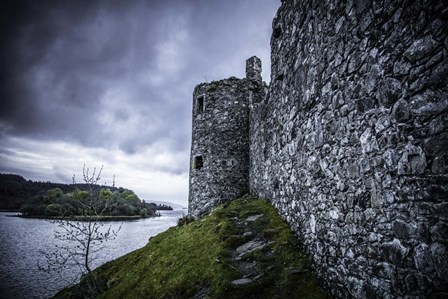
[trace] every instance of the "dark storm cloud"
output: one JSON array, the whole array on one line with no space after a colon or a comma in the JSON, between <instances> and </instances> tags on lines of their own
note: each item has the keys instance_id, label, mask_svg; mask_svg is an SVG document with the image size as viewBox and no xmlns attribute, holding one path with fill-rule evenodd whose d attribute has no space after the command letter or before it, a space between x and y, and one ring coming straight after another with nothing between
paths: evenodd
<instances>
[{"instance_id":1,"label":"dark storm cloud","mask_svg":"<svg viewBox=\"0 0 448 299\"><path fill-rule=\"evenodd\" d=\"M132 155L147 146L158 144L170 151L188 151L190 139L191 113L191 96L194 86L204 80L212 80L233 75L243 76L244 60L254 54L265 57L265 68L269 68L268 63L270 26L275 9L280 4L273 0L221 1L198 0L154 1L33 1L15 0L1 4L0 37L1 54L0 99L0 140L6 136L17 136L39 140L71 142L90 147L118 148Z\"/></svg>"}]
</instances>

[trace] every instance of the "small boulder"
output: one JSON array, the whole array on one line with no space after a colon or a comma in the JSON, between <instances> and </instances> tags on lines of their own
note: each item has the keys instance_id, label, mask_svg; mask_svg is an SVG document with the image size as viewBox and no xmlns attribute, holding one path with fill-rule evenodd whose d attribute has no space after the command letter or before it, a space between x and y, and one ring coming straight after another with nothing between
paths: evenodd
<instances>
[{"instance_id":1,"label":"small boulder","mask_svg":"<svg viewBox=\"0 0 448 299\"><path fill-rule=\"evenodd\" d=\"M255 215L249 216L246 220L246 222L254 222L258 219L264 215L260 214L257 214L259 215Z\"/></svg>"},{"instance_id":2,"label":"small boulder","mask_svg":"<svg viewBox=\"0 0 448 299\"><path fill-rule=\"evenodd\" d=\"M240 286L249 284L253 282L252 279L246 278L243 278L239 279L231 281L231 284L235 286Z\"/></svg>"}]
</instances>

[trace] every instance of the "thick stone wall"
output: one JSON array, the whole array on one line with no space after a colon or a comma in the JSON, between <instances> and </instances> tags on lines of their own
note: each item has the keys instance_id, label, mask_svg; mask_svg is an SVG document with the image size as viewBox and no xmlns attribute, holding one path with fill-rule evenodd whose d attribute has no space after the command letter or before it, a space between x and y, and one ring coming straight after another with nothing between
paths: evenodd
<instances>
[{"instance_id":1,"label":"thick stone wall","mask_svg":"<svg viewBox=\"0 0 448 299\"><path fill-rule=\"evenodd\" d=\"M250 79L238 79L234 77L224 80L200 84L195 88L193 96L193 120L190 174L189 205L190 216L197 217L209 211L221 203L235 199L249 192L249 108L252 101L259 99L264 91L261 81L261 64L258 58L254 57L248 60L248 74Z\"/></svg>"},{"instance_id":2,"label":"thick stone wall","mask_svg":"<svg viewBox=\"0 0 448 299\"><path fill-rule=\"evenodd\" d=\"M438 1L344 1L292 0L283 2L273 23L271 84L266 99L252 106L250 128L250 188L252 193L269 199L300 237L316 263L317 274L337 297L371 298L396 297L419 298L440 292L448 292L448 65L447 53L448 47L448 1Z\"/></svg>"}]
</instances>

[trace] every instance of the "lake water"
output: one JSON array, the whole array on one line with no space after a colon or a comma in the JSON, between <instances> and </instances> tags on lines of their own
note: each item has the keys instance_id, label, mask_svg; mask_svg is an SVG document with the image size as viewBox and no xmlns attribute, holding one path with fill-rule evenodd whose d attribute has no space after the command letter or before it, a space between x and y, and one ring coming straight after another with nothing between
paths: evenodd
<instances>
[{"instance_id":1,"label":"lake water","mask_svg":"<svg viewBox=\"0 0 448 299\"><path fill-rule=\"evenodd\" d=\"M74 268L66 270L60 274L49 274L38 269L38 263L45 264L45 259L40 251L53 252L57 241L54 237L54 231L57 225L48 221L40 219L29 219L6 216L17 214L12 212L0 212L0 298L45 298L53 295L60 289L64 287L78 275L79 271ZM158 234L177 224L177 220L185 214L187 210L175 210L173 211L161 211L161 217L149 218L123 222L121 229L115 239L108 242L105 248L100 251L94 265L96 267L106 262L142 247L147 243L149 238ZM122 222L105 222L105 228L112 224L112 229L117 229Z\"/></svg>"}]
</instances>

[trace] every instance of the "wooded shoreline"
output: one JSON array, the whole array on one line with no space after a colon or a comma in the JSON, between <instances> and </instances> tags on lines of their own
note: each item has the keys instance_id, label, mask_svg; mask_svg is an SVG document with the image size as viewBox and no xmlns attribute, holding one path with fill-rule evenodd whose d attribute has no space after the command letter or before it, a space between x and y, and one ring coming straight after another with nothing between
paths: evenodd
<instances>
[{"instance_id":1,"label":"wooded shoreline","mask_svg":"<svg viewBox=\"0 0 448 299\"><path fill-rule=\"evenodd\" d=\"M158 217L161 215L160 214L152 216L147 217L143 217L139 215L125 216L103 216L97 217L75 216L66 217L52 216L27 216L18 214L16 215L6 215L6 217L14 217L34 219L55 220L62 220L85 221L89 221L90 219L96 221L130 221L134 220L150 218ZM9 212L7 211L1 211L4 212ZM16 211L14 212L18 212L20 211ZM11 212L13 211L8 211Z\"/></svg>"}]
</instances>

